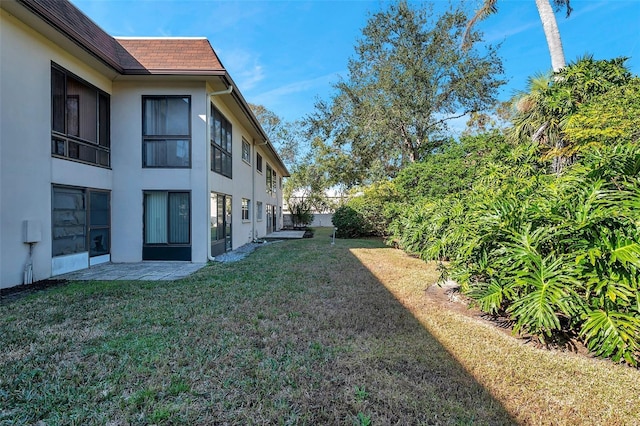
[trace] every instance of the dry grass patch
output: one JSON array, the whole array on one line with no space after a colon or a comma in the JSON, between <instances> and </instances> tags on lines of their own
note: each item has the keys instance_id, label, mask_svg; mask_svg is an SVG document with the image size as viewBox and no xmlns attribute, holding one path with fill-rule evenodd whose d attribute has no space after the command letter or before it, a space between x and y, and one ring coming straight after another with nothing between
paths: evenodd
<instances>
[{"instance_id":1,"label":"dry grass patch","mask_svg":"<svg viewBox=\"0 0 640 426\"><path fill-rule=\"evenodd\" d=\"M170 282L77 282L0 306L0 425L17 424L189 424L408 424L469 425L594 423L631 424L638 412L629 395L638 395L637 372L602 362L535 350L484 324L431 303L423 291L435 281L436 273L428 266L374 240L338 240L330 246L329 230L318 230L315 238L267 245L238 263L212 264L185 280ZM598 379L606 371L609 382Z\"/></svg>"},{"instance_id":2,"label":"dry grass patch","mask_svg":"<svg viewBox=\"0 0 640 426\"><path fill-rule=\"evenodd\" d=\"M420 322L479 383L491 392L521 424L574 425L625 425L640 424L640 370L571 353L538 349L504 333L492 324L467 315L460 315L453 303L443 303L425 295L425 288L436 273L434 264L427 265L396 250L390 249L365 250L356 248L353 253L378 279Z\"/></svg>"}]
</instances>

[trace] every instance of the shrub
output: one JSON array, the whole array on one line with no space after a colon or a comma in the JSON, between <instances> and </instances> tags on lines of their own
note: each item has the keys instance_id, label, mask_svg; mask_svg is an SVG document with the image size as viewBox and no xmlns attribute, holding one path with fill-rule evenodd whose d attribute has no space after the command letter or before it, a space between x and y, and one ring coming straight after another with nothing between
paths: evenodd
<instances>
[{"instance_id":1,"label":"shrub","mask_svg":"<svg viewBox=\"0 0 640 426\"><path fill-rule=\"evenodd\" d=\"M290 200L289 205L291 211L293 226L296 227L305 227L309 225L313 222L314 214L310 212L312 208L310 203L306 200L299 200L294 202Z\"/></svg>"},{"instance_id":2,"label":"shrub","mask_svg":"<svg viewBox=\"0 0 640 426\"><path fill-rule=\"evenodd\" d=\"M391 221L396 215L395 208L397 205L398 194L392 182L379 182L363 188L361 195L355 197L349 200L347 205L355 210L363 217L364 223L364 230L367 235L388 236L388 228Z\"/></svg>"},{"instance_id":3,"label":"shrub","mask_svg":"<svg viewBox=\"0 0 640 426\"><path fill-rule=\"evenodd\" d=\"M343 205L337 209L333 215L332 222L337 229L336 233L336 237L341 238L354 238L369 235L371 231L367 229L366 223L361 213L352 208L347 205Z\"/></svg>"}]
</instances>

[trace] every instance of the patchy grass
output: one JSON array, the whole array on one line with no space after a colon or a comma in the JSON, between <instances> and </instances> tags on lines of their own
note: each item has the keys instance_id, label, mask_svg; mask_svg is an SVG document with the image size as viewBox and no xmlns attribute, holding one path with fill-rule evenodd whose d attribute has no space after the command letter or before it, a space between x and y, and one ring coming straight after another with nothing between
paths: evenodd
<instances>
[{"instance_id":1,"label":"patchy grass","mask_svg":"<svg viewBox=\"0 0 640 426\"><path fill-rule=\"evenodd\" d=\"M149 424L458 424L637 424L640 413L640 375L638 370L569 354L543 351L521 343L491 326L430 302L424 291L438 277L434 268L374 240L338 240L331 246L328 230L317 230L315 238L267 245L240 262L210 265L187 279L174 282L78 282L43 292L0 306L0 424Z\"/></svg>"}]
</instances>

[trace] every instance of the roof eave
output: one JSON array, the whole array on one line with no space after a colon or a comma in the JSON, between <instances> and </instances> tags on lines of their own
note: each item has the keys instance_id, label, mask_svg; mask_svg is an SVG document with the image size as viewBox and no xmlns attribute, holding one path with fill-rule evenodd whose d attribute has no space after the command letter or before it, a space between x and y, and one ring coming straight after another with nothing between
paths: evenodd
<instances>
[{"instance_id":1,"label":"roof eave","mask_svg":"<svg viewBox=\"0 0 640 426\"><path fill-rule=\"evenodd\" d=\"M165 69L124 69L121 73L124 75L143 75L166 76L196 76L209 77L207 76L216 77L227 75L226 71L217 69L211 70L187 70Z\"/></svg>"},{"instance_id":2,"label":"roof eave","mask_svg":"<svg viewBox=\"0 0 640 426\"><path fill-rule=\"evenodd\" d=\"M18 3L68 38L88 53L119 73L123 73L123 69L117 61L104 54L99 47L94 45L90 40L82 36L70 26L53 14L45 7L39 3L28 0L17 0Z\"/></svg>"}]
</instances>

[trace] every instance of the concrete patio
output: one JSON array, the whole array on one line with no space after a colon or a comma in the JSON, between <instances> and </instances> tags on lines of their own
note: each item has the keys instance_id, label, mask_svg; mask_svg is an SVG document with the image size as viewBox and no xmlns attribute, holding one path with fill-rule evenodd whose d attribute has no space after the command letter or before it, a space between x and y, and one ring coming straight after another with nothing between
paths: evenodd
<instances>
[{"instance_id":1,"label":"concrete patio","mask_svg":"<svg viewBox=\"0 0 640 426\"><path fill-rule=\"evenodd\" d=\"M169 281L185 278L204 267L207 263L197 263L173 261L147 261L134 263L106 263L90 267L90 268L52 277L52 279L60 279L74 281L81 281L100 280L105 281L128 280ZM216 257L216 261L226 262L240 260L262 244L249 243L239 248ZM292 239L302 239L305 231L289 230L272 232L263 238L269 241Z\"/></svg>"},{"instance_id":2,"label":"concrete patio","mask_svg":"<svg viewBox=\"0 0 640 426\"><path fill-rule=\"evenodd\" d=\"M134 280L167 281L176 280L184 278L197 271L206 265L205 263L178 262L170 261L154 262L156 261L145 261L147 262L129 263L109 263L93 266L91 268L60 275L51 278L77 281L100 280L106 281L121 280Z\"/></svg>"}]
</instances>

